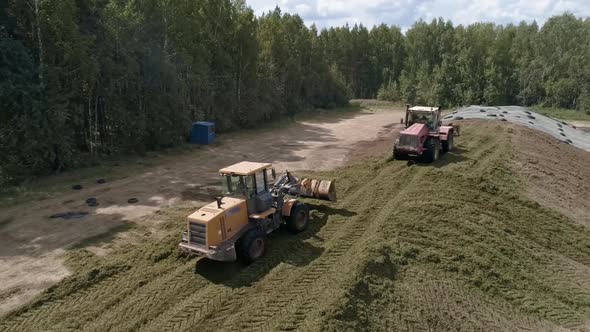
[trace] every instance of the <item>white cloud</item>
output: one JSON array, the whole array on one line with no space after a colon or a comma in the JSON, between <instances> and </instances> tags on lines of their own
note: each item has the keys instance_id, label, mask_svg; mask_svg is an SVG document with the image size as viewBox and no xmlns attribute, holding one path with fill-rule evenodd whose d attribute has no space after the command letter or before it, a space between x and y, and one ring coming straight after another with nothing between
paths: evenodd
<instances>
[{"instance_id":1,"label":"white cloud","mask_svg":"<svg viewBox=\"0 0 590 332\"><path fill-rule=\"evenodd\" d=\"M430 20L440 17L451 20L455 24L468 24L480 21L502 23L517 23L523 20L530 22L534 20L541 24L545 22L547 18L568 11L579 17L590 17L590 1L585 0L448 0L249 0L248 4L259 14L271 10L277 5L285 12L300 14L308 25L315 24L320 28L325 27L359 23L369 27L382 23L397 25L405 29L419 19Z\"/></svg>"},{"instance_id":2,"label":"white cloud","mask_svg":"<svg viewBox=\"0 0 590 332\"><path fill-rule=\"evenodd\" d=\"M299 4L298 3L295 7L295 12L299 14L300 16L305 17L313 13L313 9L310 5L303 3Z\"/></svg>"}]
</instances>

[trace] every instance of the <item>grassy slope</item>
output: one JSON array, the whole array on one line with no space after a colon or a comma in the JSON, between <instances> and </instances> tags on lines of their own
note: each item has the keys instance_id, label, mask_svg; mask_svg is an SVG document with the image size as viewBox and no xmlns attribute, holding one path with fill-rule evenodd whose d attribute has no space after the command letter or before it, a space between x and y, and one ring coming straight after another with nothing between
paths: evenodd
<instances>
[{"instance_id":1,"label":"grassy slope","mask_svg":"<svg viewBox=\"0 0 590 332\"><path fill-rule=\"evenodd\" d=\"M590 271L590 232L555 212L544 208L522 196L522 184L514 176L509 164L512 154L507 129L494 124L478 126L479 134L467 125L459 141L464 152L453 158L458 162L427 170L409 190L406 198L389 211L380 211L388 215L380 233L375 234L375 252L386 252L380 256L396 263L394 273L382 273L393 268L375 268L376 264L369 259L367 268L377 272L359 274L355 285L323 321L326 327L336 330L347 329L387 330L399 328L439 330L492 328L496 330L512 330L525 327L554 329L556 324L569 327L584 323L590 316L590 283L587 279Z\"/></svg>"},{"instance_id":2,"label":"grassy slope","mask_svg":"<svg viewBox=\"0 0 590 332\"><path fill-rule=\"evenodd\" d=\"M108 256L97 257L82 249L71 251L69 261L75 271L74 275L47 291L36 301L0 321L0 330L80 329L91 330L201 330L369 330L508 330L571 327L585 323L590 315L590 231L522 196L523 185L510 169L512 154L509 127L490 122L476 126L464 125L457 151L433 166L419 165L407 166L405 162L378 160L364 162L320 175L338 179L339 203L320 203L310 200L312 220L308 230L294 237L281 230L271 236L266 258L247 267L201 260L195 268L194 261L176 254L177 233L188 210L179 208L165 212L170 220L163 228L163 240L151 234L138 244L128 245Z\"/></svg>"},{"instance_id":3,"label":"grassy slope","mask_svg":"<svg viewBox=\"0 0 590 332\"><path fill-rule=\"evenodd\" d=\"M535 106L531 107L536 111L542 114L563 120L580 121L590 121L590 114L586 112L568 109L550 107Z\"/></svg>"}]
</instances>

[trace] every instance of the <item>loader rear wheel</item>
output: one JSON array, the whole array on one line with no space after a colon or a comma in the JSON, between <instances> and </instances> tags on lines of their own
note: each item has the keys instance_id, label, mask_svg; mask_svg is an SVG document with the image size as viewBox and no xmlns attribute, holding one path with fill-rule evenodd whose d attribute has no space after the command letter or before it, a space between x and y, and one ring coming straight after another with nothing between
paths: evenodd
<instances>
[{"instance_id":1,"label":"loader rear wheel","mask_svg":"<svg viewBox=\"0 0 590 332\"><path fill-rule=\"evenodd\" d=\"M263 256L266 248L266 238L265 233L257 229L252 229L245 234L240 241L239 248L240 258L246 263L251 263Z\"/></svg>"},{"instance_id":2,"label":"loader rear wheel","mask_svg":"<svg viewBox=\"0 0 590 332\"><path fill-rule=\"evenodd\" d=\"M442 146L443 152L447 152L452 151L453 147L453 144L454 134L451 132L448 136L447 140L443 141L442 142Z\"/></svg>"},{"instance_id":3,"label":"loader rear wheel","mask_svg":"<svg viewBox=\"0 0 590 332\"><path fill-rule=\"evenodd\" d=\"M294 234L304 231L308 227L309 219L309 210L306 204L298 202L292 207L290 215L286 221L288 230Z\"/></svg>"}]
</instances>

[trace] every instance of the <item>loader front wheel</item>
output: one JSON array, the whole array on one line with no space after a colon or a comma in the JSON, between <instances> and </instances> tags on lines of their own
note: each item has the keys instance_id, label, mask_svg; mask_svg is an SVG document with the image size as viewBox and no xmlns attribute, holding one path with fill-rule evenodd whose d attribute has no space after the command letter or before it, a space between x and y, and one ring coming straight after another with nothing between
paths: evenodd
<instances>
[{"instance_id":1,"label":"loader front wheel","mask_svg":"<svg viewBox=\"0 0 590 332\"><path fill-rule=\"evenodd\" d=\"M252 229L245 234L240 241L239 249L240 257L245 263L251 263L263 256L266 248L266 238L265 233L256 229Z\"/></svg>"},{"instance_id":2,"label":"loader front wheel","mask_svg":"<svg viewBox=\"0 0 590 332\"><path fill-rule=\"evenodd\" d=\"M288 230L292 233L296 234L303 231L308 227L309 219L309 211L308 206L298 201L292 208L289 216L286 221Z\"/></svg>"}]
</instances>

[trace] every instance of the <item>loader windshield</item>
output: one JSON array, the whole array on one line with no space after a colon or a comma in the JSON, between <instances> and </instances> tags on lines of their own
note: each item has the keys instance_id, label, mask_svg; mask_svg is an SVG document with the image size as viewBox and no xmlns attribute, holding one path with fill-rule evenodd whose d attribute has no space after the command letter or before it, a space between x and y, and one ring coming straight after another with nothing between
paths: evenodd
<instances>
[{"instance_id":1,"label":"loader windshield","mask_svg":"<svg viewBox=\"0 0 590 332\"><path fill-rule=\"evenodd\" d=\"M252 175L247 176L237 175L222 175L222 194L225 196L244 196L249 198L254 196L254 184Z\"/></svg>"}]
</instances>

